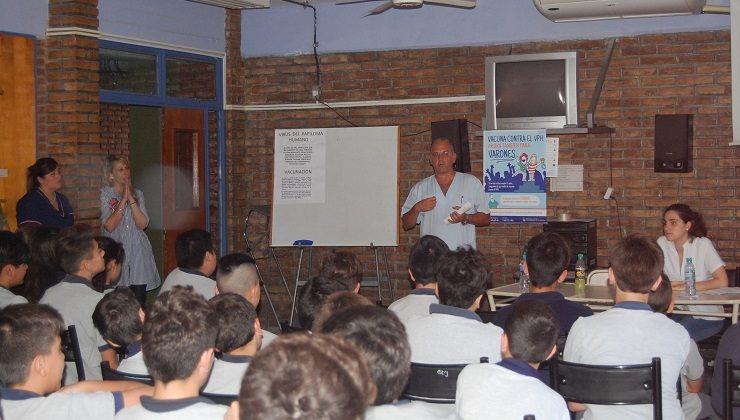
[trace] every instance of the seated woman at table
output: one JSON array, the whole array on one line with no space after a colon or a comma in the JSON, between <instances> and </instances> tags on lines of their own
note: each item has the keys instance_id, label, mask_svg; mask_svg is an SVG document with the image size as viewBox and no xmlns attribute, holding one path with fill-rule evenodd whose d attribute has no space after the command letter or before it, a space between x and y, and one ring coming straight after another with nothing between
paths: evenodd
<instances>
[{"instance_id":1,"label":"seated woman at table","mask_svg":"<svg viewBox=\"0 0 740 420\"><path fill-rule=\"evenodd\" d=\"M70 227L74 222L73 209L66 196L58 192L62 187L62 181L61 166L52 158L46 157L39 159L27 169L28 192L18 202L16 208L18 226L28 223L59 228Z\"/></svg>"},{"instance_id":2,"label":"seated woman at table","mask_svg":"<svg viewBox=\"0 0 740 420\"><path fill-rule=\"evenodd\" d=\"M664 254L664 271L668 276L671 282L673 290L684 290L683 272L687 258L692 258L696 274L696 288L698 292L728 286L728 280L723 261L715 249L711 241L706 237L707 229L700 213L694 211L686 204L677 203L665 208L663 215L663 235L657 241ZM709 337L719 332L723 325L722 318L698 316L675 316L677 320L686 327L692 339L699 341ZM723 313L723 307L719 305L690 305L688 309L694 311Z\"/></svg>"}]
</instances>

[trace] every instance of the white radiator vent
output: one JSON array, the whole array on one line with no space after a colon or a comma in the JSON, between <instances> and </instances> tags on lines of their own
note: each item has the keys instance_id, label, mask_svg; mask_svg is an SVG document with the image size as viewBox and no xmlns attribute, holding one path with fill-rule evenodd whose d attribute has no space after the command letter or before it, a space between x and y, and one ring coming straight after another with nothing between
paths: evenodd
<instances>
[{"instance_id":1,"label":"white radiator vent","mask_svg":"<svg viewBox=\"0 0 740 420\"><path fill-rule=\"evenodd\" d=\"M533 0L535 6L545 17L554 22L580 21L610 19L645 17L699 14L707 0Z\"/></svg>"},{"instance_id":2,"label":"white radiator vent","mask_svg":"<svg viewBox=\"0 0 740 420\"><path fill-rule=\"evenodd\" d=\"M259 8L266 8L270 7L270 0L187 0L189 1L211 5L226 8L236 9Z\"/></svg>"}]
</instances>

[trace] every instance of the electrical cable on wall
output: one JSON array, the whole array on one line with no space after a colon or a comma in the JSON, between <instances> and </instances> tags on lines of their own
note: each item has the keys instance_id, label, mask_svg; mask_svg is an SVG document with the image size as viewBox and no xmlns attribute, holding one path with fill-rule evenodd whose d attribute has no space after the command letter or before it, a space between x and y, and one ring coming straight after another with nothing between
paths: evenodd
<instances>
[{"instance_id":1,"label":"electrical cable on wall","mask_svg":"<svg viewBox=\"0 0 740 420\"><path fill-rule=\"evenodd\" d=\"M609 158L609 185L603 199L614 200L615 204L617 217L618 221L618 225L620 237L624 237L625 233L622 227L621 220L619 205L617 200L613 195L613 154L612 150L615 134L613 131L610 135L609 142L608 154Z\"/></svg>"},{"instance_id":2,"label":"electrical cable on wall","mask_svg":"<svg viewBox=\"0 0 740 420\"><path fill-rule=\"evenodd\" d=\"M310 4L308 0L301 2L294 0L282 0L289 3L298 5L307 8L311 8L313 11L313 51L315 63L315 83L312 89L312 96L315 101L323 105L332 111L343 120L352 126L357 127L357 125L342 115L335 109L321 99L321 73L319 56L317 50L319 45L317 37L317 8Z\"/></svg>"}]
</instances>

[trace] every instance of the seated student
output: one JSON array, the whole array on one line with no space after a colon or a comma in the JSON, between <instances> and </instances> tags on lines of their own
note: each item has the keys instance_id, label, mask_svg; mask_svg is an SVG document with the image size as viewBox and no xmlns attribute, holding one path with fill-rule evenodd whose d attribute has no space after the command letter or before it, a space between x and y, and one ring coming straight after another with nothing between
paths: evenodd
<instances>
[{"instance_id":1,"label":"seated student","mask_svg":"<svg viewBox=\"0 0 740 420\"><path fill-rule=\"evenodd\" d=\"M250 362L261 347L262 338L260 324L257 314L253 306L243 297L233 293L218 294L209 300L208 304L215 319L218 330L215 343L217 350L221 352L214 362L211 374L203 390L205 392L213 394L238 395L242 378Z\"/></svg>"},{"instance_id":2,"label":"seated student","mask_svg":"<svg viewBox=\"0 0 740 420\"><path fill-rule=\"evenodd\" d=\"M333 313L317 330L322 333L338 335L355 345L367 360L370 375L377 388L377 395L373 404L365 413L364 420L379 419L387 420L396 419L455 419L454 406L443 404L431 404L419 401L398 400L408 381L410 372L410 358L411 352L404 326L394 313L383 308L371 304L348 306L340 309Z\"/></svg>"},{"instance_id":3,"label":"seated student","mask_svg":"<svg viewBox=\"0 0 740 420\"><path fill-rule=\"evenodd\" d=\"M501 340L502 361L495 364L472 364L465 367L458 378L456 400L456 410L462 420L474 420L487 418L520 419L529 413L539 420L567 420L571 418L564 399L540 380L537 371L540 363L550 359L557 353L556 342L559 332L559 324L555 314L546 302L535 300L523 300L512 305L512 310L507 318Z\"/></svg>"},{"instance_id":4,"label":"seated student","mask_svg":"<svg viewBox=\"0 0 740 420\"><path fill-rule=\"evenodd\" d=\"M7 231L0 231L0 309L11 304L15 304L26 303L27 301L24 297L16 295L9 290L22 284L28 267L28 263L30 259L30 252L28 248L18 235Z\"/></svg>"},{"instance_id":5,"label":"seated student","mask_svg":"<svg viewBox=\"0 0 740 420\"><path fill-rule=\"evenodd\" d=\"M151 393L151 387L131 382L111 381L84 381L67 388L67 392L59 392L65 365L61 345L61 335L64 325L60 314L48 305L32 304L10 305L0 312L0 382L7 388L0 388L2 412L7 420L44 420L48 419L63 420L84 420L113 419L116 413L125 406L138 404L141 394Z\"/></svg>"},{"instance_id":6,"label":"seated student","mask_svg":"<svg viewBox=\"0 0 740 420\"><path fill-rule=\"evenodd\" d=\"M685 363L681 370L681 386L682 396L681 405L686 420L694 420L698 417L702 410L701 400L698 393L700 393L704 383L702 378L704 371L704 366L702 358L695 341L691 338L689 352ZM666 275L662 273L660 285L649 293L648 299L648 303L654 312L659 313L668 314L672 313L674 307L674 303L671 284Z\"/></svg>"},{"instance_id":7,"label":"seated student","mask_svg":"<svg viewBox=\"0 0 740 420\"><path fill-rule=\"evenodd\" d=\"M261 287L259 275L254 260L246 254L242 253L232 253L220 258L218 262L218 267L216 277L217 292L221 294L226 293L234 293L242 296L257 310L259 306L261 297ZM266 346L275 339L278 335L266 330L262 330L262 347Z\"/></svg>"},{"instance_id":8,"label":"seated student","mask_svg":"<svg viewBox=\"0 0 740 420\"><path fill-rule=\"evenodd\" d=\"M724 359L731 359L734 366L740 365L740 323L736 323L727 329L720 340L717 350L711 384L711 403L714 410L718 413L723 414L724 398L724 384L723 380L724 374ZM732 407L733 418L737 419L740 418L740 407Z\"/></svg>"},{"instance_id":9,"label":"seated student","mask_svg":"<svg viewBox=\"0 0 740 420\"><path fill-rule=\"evenodd\" d=\"M119 287L104 296L97 304L92 316L93 323L107 343L114 348L124 348L125 357L120 361L116 370L123 373L142 375L148 375L141 350L142 346L142 325L144 321L144 313L133 291L126 287Z\"/></svg>"},{"instance_id":10,"label":"seated student","mask_svg":"<svg viewBox=\"0 0 740 420\"><path fill-rule=\"evenodd\" d=\"M239 395L238 405L232 405L232 410L238 409L240 420L268 418L272 420L307 419L348 420L360 420L366 408L375 398L375 388L368 372L367 364L357 348L338 336L319 334L294 333L281 336L270 346L256 355L244 376Z\"/></svg>"},{"instance_id":11,"label":"seated student","mask_svg":"<svg viewBox=\"0 0 740 420\"><path fill-rule=\"evenodd\" d=\"M406 327L412 352L411 361L417 363L437 364L478 363L481 357L487 357L491 363L501 360L499 348L502 329L492 324L484 323L474 311L478 309L489 280L488 267L481 252L473 249L458 248L458 250L445 253L440 260L437 275L437 287L440 304L430 304L429 315L413 317L406 323Z\"/></svg>"},{"instance_id":12,"label":"seated student","mask_svg":"<svg viewBox=\"0 0 740 420\"><path fill-rule=\"evenodd\" d=\"M315 315L313 322L313 330L320 331L324 322L325 322L336 312L346 307L366 305L374 305L369 299L357 293L349 291L342 291L338 292L335 292L328 296Z\"/></svg>"},{"instance_id":13,"label":"seated student","mask_svg":"<svg viewBox=\"0 0 740 420\"><path fill-rule=\"evenodd\" d=\"M362 268L360 263L355 254L350 252L332 250L331 252L323 256L320 262L319 272L319 276L337 281L343 285L345 290L353 291L359 294L360 285L362 278Z\"/></svg>"},{"instance_id":14,"label":"seated student","mask_svg":"<svg viewBox=\"0 0 740 420\"><path fill-rule=\"evenodd\" d=\"M210 233L199 229L194 229L182 233L176 238L175 247L175 253L178 267L168 274L160 290L160 294L171 289L175 286L192 286L196 293L200 293L207 300L215 295L216 284L210 277L216 269L218 260L211 239Z\"/></svg>"},{"instance_id":15,"label":"seated student","mask_svg":"<svg viewBox=\"0 0 740 420\"><path fill-rule=\"evenodd\" d=\"M396 314L403 323L415 315L425 315L429 313L429 305L439 302L435 293L436 289L436 281L435 276L439 259L449 249L446 243L438 237L431 235L424 235L411 249L408 262L408 271L415 288L407 296L392 303L388 308Z\"/></svg>"},{"instance_id":16,"label":"seated student","mask_svg":"<svg viewBox=\"0 0 740 420\"><path fill-rule=\"evenodd\" d=\"M63 318L66 326L75 325L82 356L82 360L86 379L102 379L100 364L102 360L108 360L112 368L117 368L115 353L107 344L93 324L92 315L97 304L104 295L93 288L92 279L96 274L104 270L103 252L94 239L91 228L86 225L78 224L62 230L56 237L56 255L62 269L67 273L60 283L47 289L39 303L47 304L59 311ZM65 374L65 385L72 384L78 380L74 362L68 362Z\"/></svg>"},{"instance_id":17,"label":"seated student","mask_svg":"<svg viewBox=\"0 0 740 420\"><path fill-rule=\"evenodd\" d=\"M226 411L226 406L215 404L204 398L199 397L199 391L208 379L213 361L215 340L218 329L207 302L200 294L193 291L192 287L177 286L168 291L159 294L149 311L144 323L142 339L145 365L154 381L153 397L142 397L140 406L124 409L115 418L121 420L193 418L204 419L221 419Z\"/></svg>"},{"instance_id":18,"label":"seated student","mask_svg":"<svg viewBox=\"0 0 740 420\"><path fill-rule=\"evenodd\" d=\"M305 330L312 330L314 319L316 314L330 295L336 292L345 291L349 291L344 284L329 278L319 276L310 279L303 287L299 294L296 311L300 327Z\"/></svg>"},{"instance_id":19,"label":"seated student","mask_svg":"<svg viewBox=\"0 0 740 420\"><path fill-rule=\"evenodd\" d=\"M647 302L649 292L659 286L663 264L663 254L655 242L638 236L629 236L619 240L610 253L609 284L616 284L616 303L614 307L604 312L578 319L573 325L567 339L563 359L578 363L600 365L647 364L655 357L661 358L661 373L663 417L667 419L681 419L683 415L676 393L676 385L682 367L686 362L690 346L689 336L685 328L663 315L653 312ZM584 419L645 419L652 417L652 407L648 405L609 406L590 404L585 406L571 403L570 408L576 410L585 410Z\"/></svg>"},{"instance_id":20,"label":"seated student","mask_svg":"<svg viewBox=\"0 0 740 420\"><path fill-rule=\"evenodd\" d=\"M30 260L24 284L24 296L31 302L38 303L46 290L53 286L58 284L66 275L59 265L56 255L56 238L59 232L59 228L49 227L37 227L31 234L29 242L26 242L30 250Z\"/></svg>"},{"instance_id":21,"label":"seated student","mask_svg":"<svg viewBox=\"0 0 740 420\"><path fill-rule=\"evenodd\" d=\"M104 251L104 256L105 270L94 276L93 281L93 286L97 291L105 293L113 290L118 282L120 278L125 257L125 252L122 244L109 237L103 236L96 236L95 239L98 243L99 248Z\"/></svg>"},{"instance_id":22,"label":"seated student","mask_svg":"<svg viewBox=\"0 0 740 420\"><path fill-rule=\"evenodd\" d=\"M568 243L558 233L544 232L531 238L527 246L527 256L524 266L525 273L529 275L531 284L529 293L525 293L515 300L515 302L526 300L539 300L547 303L555 313L560 325L559 335L567 336L573 323L580 317L590 316L594 313L590 308L582 304L566 300L562 294L556 290L557 285L565 281L567 274L567 267L570 259ZM502 326L513 309L511 305L498 309L495 313L494 324Z\"/></svg>"}]
</instances>

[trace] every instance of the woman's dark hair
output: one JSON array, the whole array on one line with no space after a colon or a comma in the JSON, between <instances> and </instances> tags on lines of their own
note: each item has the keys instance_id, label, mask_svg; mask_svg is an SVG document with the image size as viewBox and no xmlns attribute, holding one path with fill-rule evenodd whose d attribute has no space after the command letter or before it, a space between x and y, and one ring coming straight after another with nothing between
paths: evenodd
<instances>
[{"instance_id":1,"label":"woman's dark hair","mask_svg":"<svg viewBox=\"0 0 740 420\"><path fill-rule=\"evenodd\" d=\"M31 238L29 245L31 252L30 260L25 282L25 288L24 295L31 302L38 302L47 289L57 284L65 275L59 267L55 251L56 243L56 239L59 229L55 227L44 226L38 228Z\"/></svg>"},{"instance_id":2,"label":"woman's dark hair","mask_svg":"<svg viewBox=\"0 0 740 420\"><path fill-rule=\"evenodd\" d=\"M40 186L38 179L38 177L43 177L56 170L59 166L58 162L53 158L45 157L37 160L34 164L27 168L27 190L29 191Z\"/></svg>"},{"instance_id":3,"label":"woman's dark hair","mask_svg":"<svg viewBox=\"0 0 740 420\"><path fill-rule=\"evenodd\" d=\"M115 261L119 264L123 264L125 257L125 253L122 244L108 237L102 236L96 236L95 239L98 244L99 248L105 252L104 258L105 270L95 275L92 280L93 286L97 291L101 292L105 289L108 270L108 263L111 261Z\"/></svg>"},{"instance_id":4,"label":"woman's dark hair","mask_svg":"<svg viewBox=\"0 0 740 420\"><path fill-rule=\"evenodd\" d=\"M668 211L672 211L676 212L683 222L687 223L691 222L691 226L689 229L689 236L693 237L706 237L707 233L707 229L701 213L692 210L688 205L680 203L676 203L667 207L663 213L663 217Z\"/></svg>"}]
</instances>

